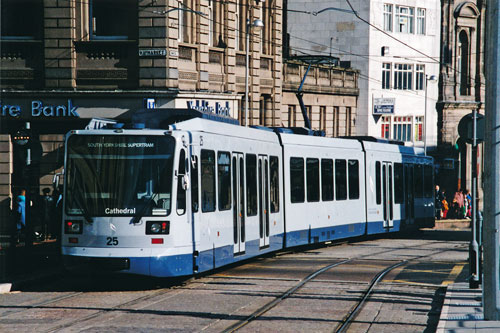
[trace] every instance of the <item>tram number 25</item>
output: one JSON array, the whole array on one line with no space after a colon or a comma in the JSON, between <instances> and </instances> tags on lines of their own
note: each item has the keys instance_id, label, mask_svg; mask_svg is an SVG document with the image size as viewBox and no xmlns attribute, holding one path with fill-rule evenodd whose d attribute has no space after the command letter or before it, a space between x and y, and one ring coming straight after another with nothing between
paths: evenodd
<instances>
[{"instance_id":1,"label":"tram number 25","mask_svg":"<svg viewBox=\"0 0 500 333\"><path fill-rule=\"evenodd\" d=\"M106 245L111 246L117 246L119 244L118 239L117 237L108 237L106 238L107 242Z\"/></svg>"}]
</instances>

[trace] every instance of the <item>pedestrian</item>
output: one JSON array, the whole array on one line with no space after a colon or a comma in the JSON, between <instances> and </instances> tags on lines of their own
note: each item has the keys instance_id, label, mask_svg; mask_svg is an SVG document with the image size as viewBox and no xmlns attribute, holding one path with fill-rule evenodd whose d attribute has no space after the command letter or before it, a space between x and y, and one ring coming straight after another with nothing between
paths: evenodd
<instances>
[{"instance_id":1,"label":"pedestrian","mask_svg":"<svg viewBox=\"0 0 500 333\"><path fill-rule=\"evenodd\" d=\"M447 218L449 209L449 205L446 199L446 195L442 201L442 218L445 219Z\"/></svg>"},{"instance_id":2,"label":"pedestrian","mask_svg":"<svg viewBox=\"0 0 500 333\"><path fill-rule=\"evenodd\" d=\"M17 196L15 206L14 213L16 226L15 239L16 243L19 243L23 232L24 232L26 224L25 223L26 194L26 190L25 189L21 189L20 194Z\"/></svg>"},{"instance_id":3,"label":"pedestrian","mask_svg":"<svg viewBox=\"0 0 500 333\"><path fill-rule=\"evenodd\" d=\"M457 190L454 196L452 208L454 215L455 218L460 219L464 218L463 210L465 197L464 196L462 192L463 191Z\"/></svg>"},{"instance_id":4,"label":"pedestrian","mask_svg":"<svg viewBox=\"0 0 500 333\"><path fill-rule=\"evenodd\" d=\"M45 188L42 190L43 194L41 201L41 211L42 227L42 231L46 239L51 238L53 233L54 233L53 228L54 220L53 222L54 216L54 200L50 193L50 188Z\"/></svg>"},{"instance_id":5,"label":"pedestrian","mask_svg":"<svg viewBox=\"0 0 500 333\"><path fill-rule=\"evenodd\" d=\"M440 189L439 185L436 185L435 188L435 218L439 220L441 219L442 213L442 201L444 198L444 196Z\"/></svg>"},{"instance_id":6,"label":"pedestrian","mask_svg":"<svg viewBox=\"0 0 500 333\"><path fill-rule=\"evenodd\" d=\"M466 197L469 203L467 211L467 217L471 218L472 214L472 206L473 204L470 190L466 190Z\"/></svg>"}]
</instances>

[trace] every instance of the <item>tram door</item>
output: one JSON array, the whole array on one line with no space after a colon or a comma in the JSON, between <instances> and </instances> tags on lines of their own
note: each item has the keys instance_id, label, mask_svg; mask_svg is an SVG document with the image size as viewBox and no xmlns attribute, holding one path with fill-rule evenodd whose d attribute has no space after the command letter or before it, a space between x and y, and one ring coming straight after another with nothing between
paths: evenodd
<instances>
[{"instance_id":1,"label":"tram door","mask_svg":"<svg viewBox=\"0 0 500 333\"><path fill-rule=\"evenodd\" d=\"M234 254L243 254L245 251L245 201L244 176L244 163L243 154L239 153L233 153L232 162L232 176L233 223Z\"/></svg>"},{"instance_id":2,"label":"tram door","mask_svg":"<svg viewBox=\"0 0 500 333\"><path fill-rule=\"evenodd\" d=\"M393 211L394 207L393 188L393 168L391 162L382 162L382 196L383 212L384 222L383 224L384 228L393 228Z\"/></svg>"},{"instance_id":3,"label":"tram door","mask_svg":"<svg viewBox=\"0 0 500 333\"><path fill-rule=\"evenodd\" d=\"M268 156L259 155L258 166L258 175L259 197L259 226L260 246L261 248L269 246L269 225L270 215L269 208L270 204L269 187L269 167Z\"/></svg>"},{"instance_id":4,"label":"tram door","mask_svg":"<svg viewBox=\"0 0 500 333\"><path fill-rule=\"evenodd\" d=\"M415 217L414 206L414 169L413 165L405 164L405 178L406 182L405 187L405 204L406 220L408 225L413 225Z\"/></svg>"}]
</instances>

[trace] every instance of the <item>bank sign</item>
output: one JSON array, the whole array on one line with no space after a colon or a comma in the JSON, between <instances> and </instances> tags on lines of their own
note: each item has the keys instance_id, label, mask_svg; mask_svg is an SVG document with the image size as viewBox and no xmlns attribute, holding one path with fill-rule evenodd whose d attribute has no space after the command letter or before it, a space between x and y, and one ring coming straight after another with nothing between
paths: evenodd
<instances>
[{"instance_id":1,"label":"bank sign","mask_svg":"<svg viewBox=\"0 0 500 333\"><path fill-rule=\"evenodd\" d=\"M394 114L395 106L395 98L373 98L373 114L376 115L390 114Z\"/></svg>"},{"instance_id":2,"label":"bank sign","mask_svg":"<svg viewBox=\"0 0 500 333\"><path fill-rule=\"evenodd\" d=\"M209 105L208 101L204 100L196 100L194 101L187 101L188 108L192 110L196 110L208 114L214 114L219 116L230 117L230 108L229 103L227 100L224 105L216 101L214 106Z\"/></svg>"},{"instance_id":3,"label":"bank sign","mask_svg":"<svg viewBox=\"0 0 500 333\"><path fill-rule=\"evenodd\" d=\"M49 118L56 118L67 117L78 118L80 117L76 110L77 110L77 107L73 106L71 99L67 99L67 103L55 105L51 104L47 105L39 100L35 100L31 101L31 105L30 112L31 117L40 118L46 117ZM20 118L21 116L28 117L27 110L23 109L20 104L4 104L2 101L0 105L1 111L1 116L3 117Z\"/></svg>"}]
</instances>

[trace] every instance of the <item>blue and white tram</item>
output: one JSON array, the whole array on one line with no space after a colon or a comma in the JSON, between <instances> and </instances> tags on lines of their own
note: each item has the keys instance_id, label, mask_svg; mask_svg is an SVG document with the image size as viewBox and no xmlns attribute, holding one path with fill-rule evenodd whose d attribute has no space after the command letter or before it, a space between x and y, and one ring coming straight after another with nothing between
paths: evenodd
<instances>
[{"instance_id":1,"label":"blue and white tram","mask_svg":"<svg viewBox=\"0 0 500 333\"><path fill-rule=\"evenodd\" d=\"M409 228L431 227L433 223L432 159L408 147L359 140L326 138L236 126L195 117L172 125L165 129L123 129L77 130L68 133L66 140L62 251L64 263L69 269L81 267L160 277L192 275L283 248L375 233L395 232Z\"/></svg>"}]
</instances>

